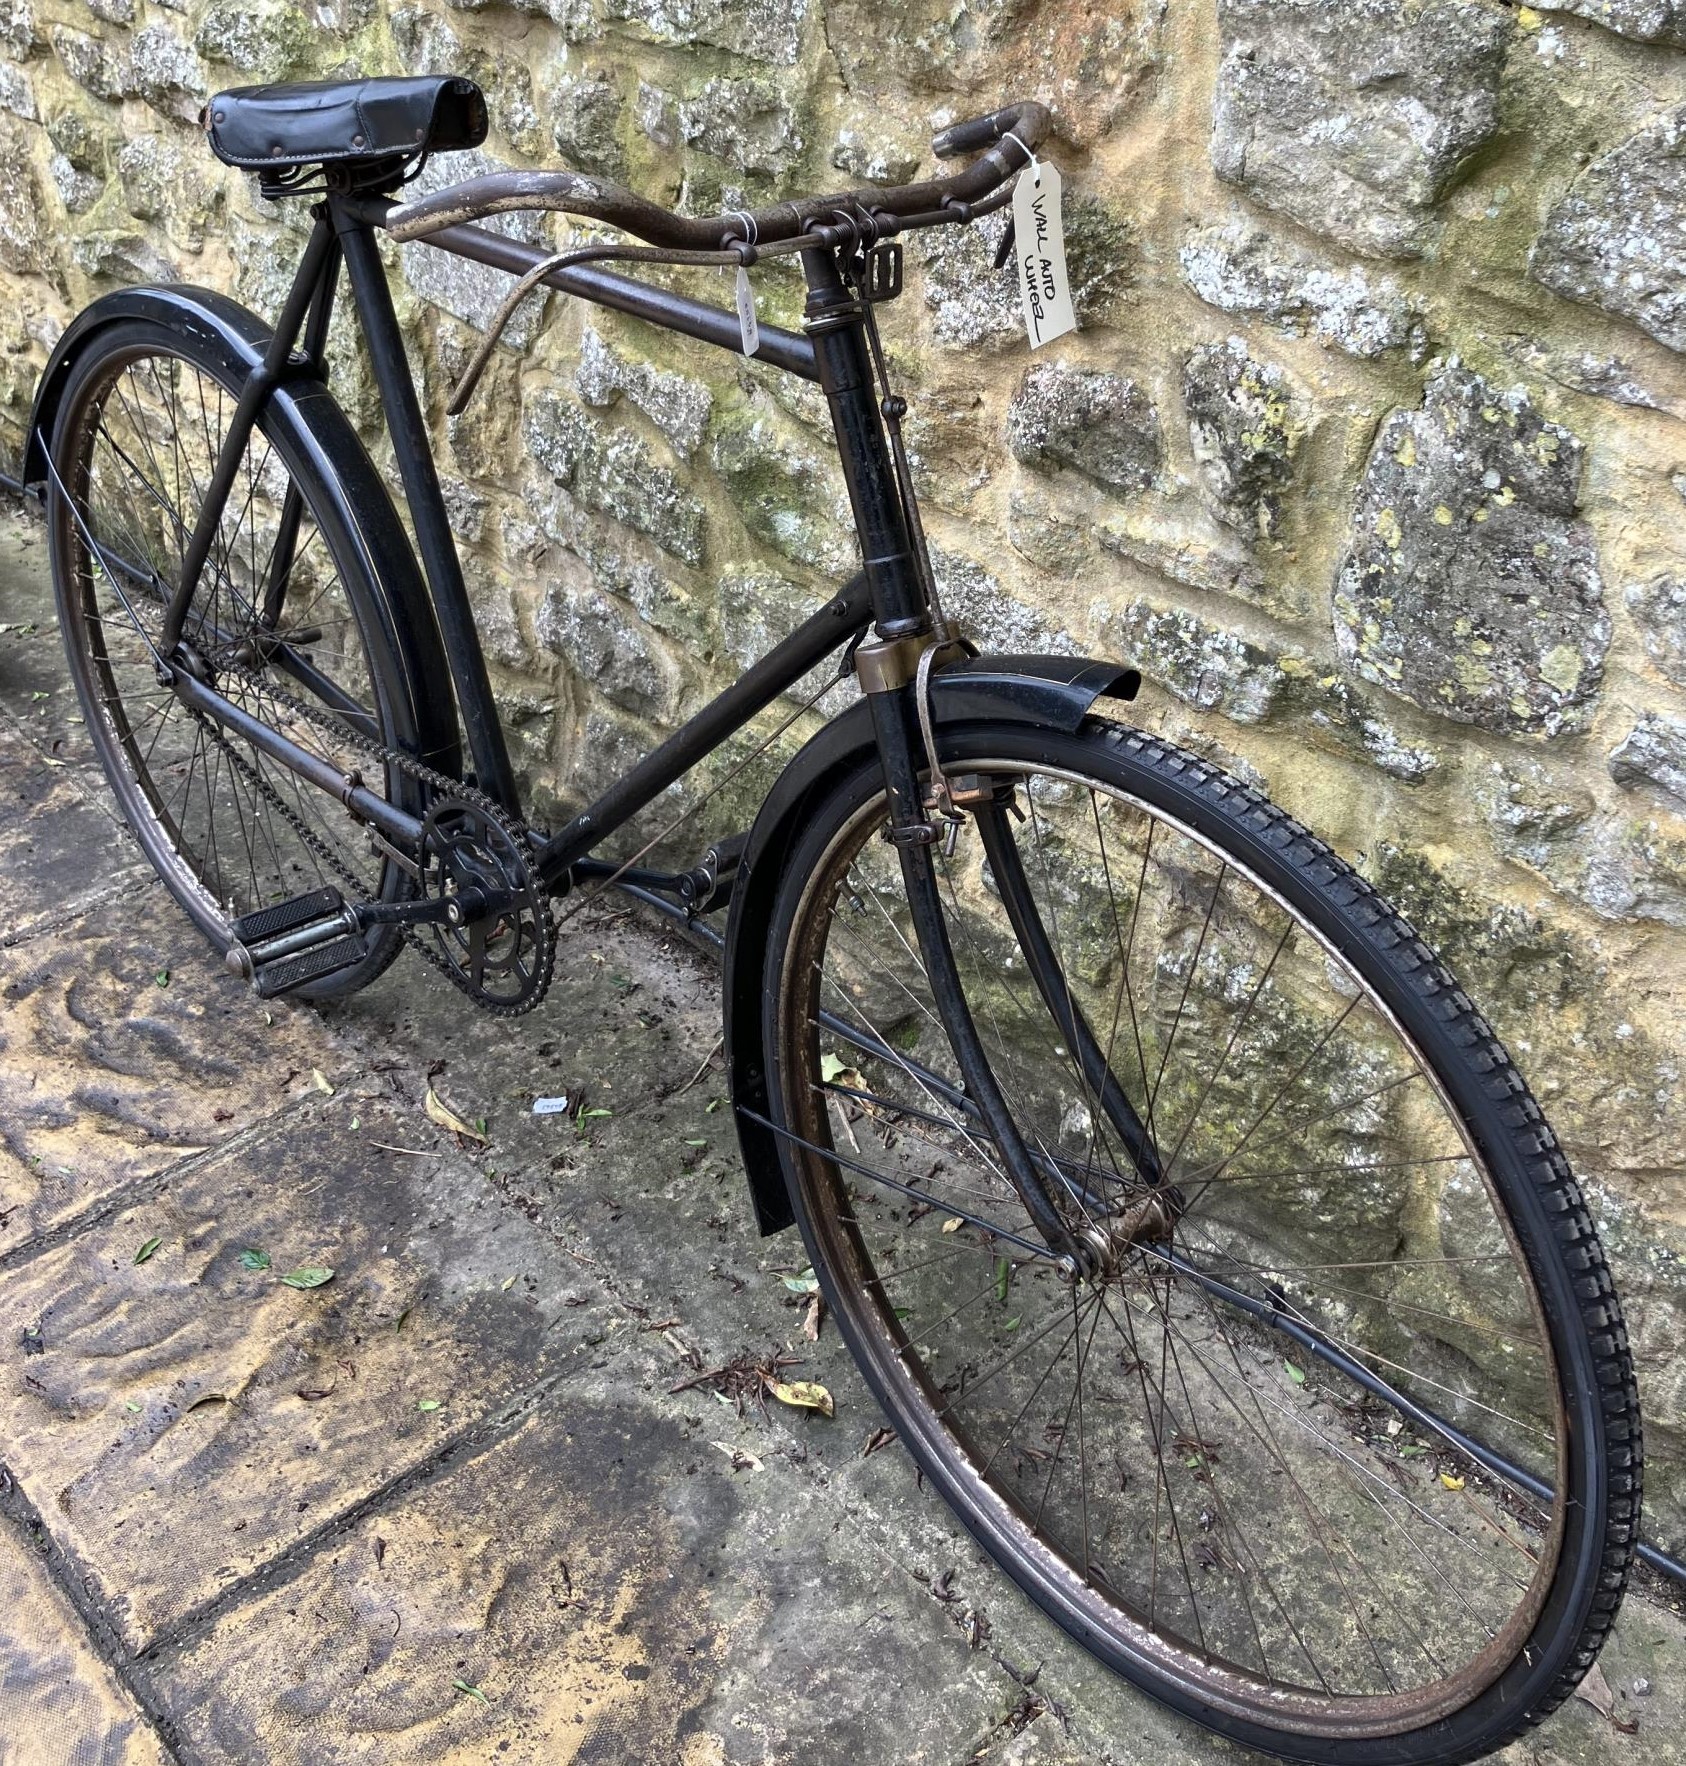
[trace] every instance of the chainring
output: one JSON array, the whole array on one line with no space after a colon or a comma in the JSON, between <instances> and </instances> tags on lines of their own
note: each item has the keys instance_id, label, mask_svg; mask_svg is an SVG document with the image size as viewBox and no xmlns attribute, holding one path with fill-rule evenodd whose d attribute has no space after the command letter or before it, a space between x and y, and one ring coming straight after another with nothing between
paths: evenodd
<instances>
[{"instance_id":1,"label":"chainring","mask_svg":"<svg viewBox=\"0 0 1686 1766\"><path fill-rule=\"evenodd\" d=\"M504 899L506 904L487 916L434 925L437 954L446 973L479 1007L504 1016L522 1015L540 1004L551 982L555 955L555 928L549 894L533 869L531 849L524 829L482 797L444 795L435 800L426 816L420 848L421 892L424 899L449 901L476 890Z\"/></svg>"}]
</instances>

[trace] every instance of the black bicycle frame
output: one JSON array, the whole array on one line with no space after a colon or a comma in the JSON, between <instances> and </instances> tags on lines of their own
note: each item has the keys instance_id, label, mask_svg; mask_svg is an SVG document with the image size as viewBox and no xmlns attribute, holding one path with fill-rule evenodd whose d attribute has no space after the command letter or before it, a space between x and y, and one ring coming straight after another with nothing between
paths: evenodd
<instances>
[{"instance_id":1,"label":"black bicycle frame","mask_svg":"<svg viewBox=\"0 0 1686 1766\"><path fill-rule=\"evenodd\" d=\"M916 686L905 647L935 640L925 561L910 486L892 454L876 386L863 290L844 274L843 246L816 245L800 253L808 288L804 335L761 327L757 357L824 387L865 568L840 593L539 848L535 861L542 880L558 893L602 842L825 658L875 625L881 668L867 697L887 788L891 840L900 848L904 883L927 974L969 1093L986 1123L1007 1174L1049 1247L1074 1268L1082 1257L1011 1115L982 1047L954 961L929 848L935 837L921 794ZM229 701L177 647L241 460L266 399L290 375L324 376L321 356L338 275L343 264L358 312L450 673L476 786L519 815L521 805L415 387L375 239L391 204L379 197L332 190L315 209L315 226L266 354L237 401L166 617L161 650L183 664L173 684L181 697L346 806L391 841L419 847L423 825L351 774L345 775ZM594 267L572 265L545 278L557 288L741 354L741 333L735 315ZM428 236L430 245L523 274L544 260L532 249L463 223ZM263 614L274 625L283 575L273 575ZM290 548L299 512L284 504L281 539Z\"/></svg>"},{"instance_id":2,"label":"black bicycle frame","mask_svg":"<svg viewBox=\"0 0 1686 1766\"><path fill-rule=\"evenodd\" d=\"M517 814L522 808L422 414L374 235L392 204L380 197L331 192L316 209L316 223L261 366L251 374L230 420L166 618L161 649L171 655L181 635L247 444L270 392L291 376L324 376L323 348L339 273L344 268L362 329L445 654L476 786ZM846 479L863 546L866 570L544 845L537 862L548 885L565 888L571 867L817 665L876 622L883 637L900 637L930 625L876 405L858 308L829 250L803 254L813 286L813 339L769 325L761 327L757 360L828 387ZM392 840L417 840L421 824L355 780L348 780L184 670L175 687L185 700L232 728L282 765L333 793ZM547 276L547 285L741 354L737 316L683 295L589 266L574 266ZM471 225L457 225L429 237L428 245L522 274L543 260L539 250ZM300 512L289 494L262 618L273 627ZM897 771L912 778L911 752Z\"/></svg>"}]
</instances>

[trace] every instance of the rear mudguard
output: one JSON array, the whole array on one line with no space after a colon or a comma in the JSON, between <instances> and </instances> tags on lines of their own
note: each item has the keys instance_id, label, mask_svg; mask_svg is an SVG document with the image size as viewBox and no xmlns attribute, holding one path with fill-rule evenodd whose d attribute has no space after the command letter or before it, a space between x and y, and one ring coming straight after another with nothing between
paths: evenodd
<instances>
[{"instance_id":1,"label":"rear mudguard","mask_svg":"<svg viewBox=\"0 0 1686 1766\"><path fill-rule=\"evenodd\" d=\"M333 504L328 513L353 544L363 548L378 598L376 612L405 671L422 758L442 772L458 775L461 759L452 699L440 686L450 678L432 605L391 500L368 452L325 383L307 368L285 377L270 394L276 416L298 440L308 466ZM24 453L24 483L46 498L47 450L75 362L104 329L126 320L149 320L209 348L237 386L261 362L272 331L257 315L218 292L186 285L128 287L102 297L79 314L58 341L38 382Z\"/></svg>"},{"instance_id":2,"label":"rear mudguard","mask_svg":"<svg viewBox=\"0 0 1686 1766\"><path fill-rule=\"evenodd\" d=\"M863 700L833 721L804 746L779 779L759 813L735 882L724 956L724 1039L739 1141L759 1227L767 1235L794 1223L774 1134L745 1113L770 1114L764 1050L763 981L776 898L790 858L809 823L837 783L877 754L869 707ZM1101 697L1134 699L1141 682L1136 670L1110 663L1062 656L977 657L941 670L931 678L932 716L938 729L968 724L1011 723L1072 733Z\"/></svg>"}]
</instances>

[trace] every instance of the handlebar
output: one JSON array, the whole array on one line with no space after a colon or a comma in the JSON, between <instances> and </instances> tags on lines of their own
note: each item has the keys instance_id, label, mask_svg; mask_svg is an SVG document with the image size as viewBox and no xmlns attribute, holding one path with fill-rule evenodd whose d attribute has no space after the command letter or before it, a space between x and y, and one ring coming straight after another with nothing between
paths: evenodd
<instances>
[{"instance_id":1,"label":"handlebar","mask_svg":"<svg viewBox=\"0 0 1686 1766\"><path fill-rule=\"evenodd\" d=\"M967 221L1023 167L1051 130L1051 115L1042 104L1027 100L942 130L931 142L934 156L945 160L984 146L988 150L956 175L890 188L872 187L779 203L753 212L694 218L678 215L618 184L579 173L511 171L481 176L388 209L384 225L396 240L416 239L444 228L518 210L556 210L611 225L657 247L682 251L721 251L735 245L752 249L808 236L815 222L871 220L881 235L909 226Z\"/></svg>"}]
</instances>

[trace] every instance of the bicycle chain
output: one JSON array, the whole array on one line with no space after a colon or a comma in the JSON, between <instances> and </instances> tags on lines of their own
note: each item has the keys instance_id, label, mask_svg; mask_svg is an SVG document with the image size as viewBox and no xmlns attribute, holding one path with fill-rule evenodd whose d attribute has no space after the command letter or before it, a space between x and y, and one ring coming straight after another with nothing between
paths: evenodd
<instances>
[{"instance_id":1,"label":"bicycle chain","mask_svg":"<svg viewBox=\"0 0 1686 1766\"><path fill-rule=\"evenodd\" d=\"M476 788L429 767L411 756L368 738L322 707L315 706L276 685L273 680L230 660L223 660L220 669L269 696L277 704L334 735L337 740L430 788L439 797L470 803L505 832L524 860L532 851L531 833L526 824ZM522 1016L537 1007L548 989L554 964L556 928L548 897L541 897L542 907L536 919L543 942L541 987L527 1000L513 1006L485 997L417 927L399 925L400 937L491 1016L512 1018ZM219 726L212 725L214 737L309 849L333 870L356 896L363 894L367 886L235 749Z\"/></svg>"}]
</instances>

